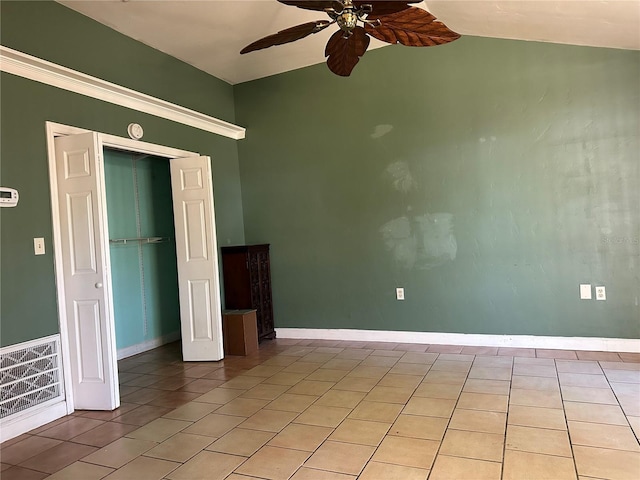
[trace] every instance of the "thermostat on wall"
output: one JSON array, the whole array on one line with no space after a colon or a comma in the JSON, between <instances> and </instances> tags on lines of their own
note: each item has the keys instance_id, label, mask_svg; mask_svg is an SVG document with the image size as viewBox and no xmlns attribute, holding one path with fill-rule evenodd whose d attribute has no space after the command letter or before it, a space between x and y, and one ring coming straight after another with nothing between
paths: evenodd
<instances>
[{"instance_id":1,"label":"thermostat on wall","mask_svg":"<svg viewBox=\"0 0 640 480\"><path fill-rule=\"evenodd\" d=\"M18 204L19 196L18 192L16 189L5 187L0 187L0 207L14 207Z\"/></svg>"}]
</instances>

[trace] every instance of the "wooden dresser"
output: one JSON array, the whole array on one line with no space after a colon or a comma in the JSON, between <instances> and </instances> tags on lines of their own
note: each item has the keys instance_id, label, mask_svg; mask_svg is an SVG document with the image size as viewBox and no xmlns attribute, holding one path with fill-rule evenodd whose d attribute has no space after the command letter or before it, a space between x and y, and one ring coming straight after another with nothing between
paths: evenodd
<instances>
[{"instance_id":1,"label":"wooden dresser","mask_svg":"<svg viewBox=\"0 0 640 480\"><path fill-rule=\"evenodd\" d=\"M256 309L256 314L258 337L259 341L275 338L271 286L269 244L221 247L225 304L225 309Z\"/></svg>"}]
</instances>

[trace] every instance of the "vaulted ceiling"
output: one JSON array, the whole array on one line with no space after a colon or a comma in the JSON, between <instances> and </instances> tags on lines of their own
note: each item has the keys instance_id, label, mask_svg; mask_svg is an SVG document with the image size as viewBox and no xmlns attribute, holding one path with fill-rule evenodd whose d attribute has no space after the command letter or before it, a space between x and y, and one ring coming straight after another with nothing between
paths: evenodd
<instances>
[{"instance_id":1,"label":"vaulted ceiling","mask_svg":"<svg viewBox=\"0 0 640 480\"><path fill-rule=\"evenodd\" d=\"M296 42L242 55L238 52L254 40L298 24L327 18L324 13L300 9L269 0L57 0L62 4L137 40L177 58L232 84L239 83L299 68L325 61L324 46L333 30L329 29ZM453 30L463 35L504 38L602 47L640 50L640 0L429 0L416 5L429 11ZM373 39L370 48L378 48L386 44ZM398 46L389 48L409 48Z\"/></svg>"}]
</instances>

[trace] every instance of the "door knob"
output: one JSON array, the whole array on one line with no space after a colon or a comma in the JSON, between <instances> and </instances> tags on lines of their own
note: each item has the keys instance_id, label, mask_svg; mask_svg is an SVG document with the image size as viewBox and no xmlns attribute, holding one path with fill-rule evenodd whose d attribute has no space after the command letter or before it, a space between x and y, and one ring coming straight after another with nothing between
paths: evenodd
<instances>
[{"instance_id":1,"label":"door knob","mask_svg":"<svg viewBox=\"0 0 640 480\"><path fill-rule=\"evenodd\" d=\"M102 288L103 284L99 282L95 284L95 288L100 289L98 288Z\"/></svg>"}]
</instances>

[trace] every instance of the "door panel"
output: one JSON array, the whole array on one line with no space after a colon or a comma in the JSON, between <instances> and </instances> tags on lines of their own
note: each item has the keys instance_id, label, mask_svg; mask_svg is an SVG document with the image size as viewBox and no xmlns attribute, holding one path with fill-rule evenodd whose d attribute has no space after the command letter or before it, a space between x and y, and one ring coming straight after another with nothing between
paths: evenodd
<instances>
[{"instance_id":1,"label":"door panel","mask_svg":"<svg viewBox=\"0 0 640 480\"><path fill-rule=\"evenodd\" d=\"M113 410L119 406L119 394L113 321L110 312L108 272L105 267L108 263L108 249L106 245L106 224L104 217L104 195L99 153L101 149L98 135L93 133L55 138L56 173L60 219L62 267L70 351L72 356L71 367L74 404L76 409Z\"/></svg>"},{"instance_id":2,"label":"door panel","mask_svg":"<svg viewBox=\"0 0 640 480\"><path fill-rule=\"evenodd\" d=\"M72 194L67 194L67 211L69 214L69 236L71 259L71 275L87 273L98 274L96 264L93 232L95 228L92 212L93 212L94 204L92 191Z\"/></svg>"},{"instance_id":3,"label":"door panel","mask_svg":"<svg viewBox=\"0 0 640 480\"><path fill-rule=\"evenodd\" d=\"M208 257L207 248L208 248L205 227L206 227L205 214L205 206L203 200L197 200L193 201L184 201L184 211L185 227L184 232L186 240L187 250L186 254L188 262L199 260L206 261Z\"/></svg>"},{"instance_id":4,"label":"door panel","mask_svg":"<svg viewBox=\"0 0 640 480\"><path fill-rule=\"evenodd\" d=\"M104 369L101 355L100 354L102 346L102 334L99 302L95 301L76 301L74 312L74 324L77 331L79 339L78 346L78 361L79 365L78 376L81 382L105 382Z\"/></svg>"},{"instance_id":5,"label":"door panel","mask_svg":"<svg viewBox=\"0 0 640 480\"><path fill-rule=\"evenodd\" d=\"M184 361L215 361L223 358L222 324L217 254L211 169L210 157L190 157L170 160L175 224L183 354Z\"/></svg>"},{"instance_id":6,"label":"door panel","mask_svg":"<svg viewBox=\"0 0 640 480\"><path fill-rule=\"evenodd\" d=\"M189 281L190 299L189 297L191 332L192 336L191 341L209 341L213 340L212 324L211 319L211 302L209 293L210 289L210 282L207 280L198 280L194 281Z\"/></svg>"}]
</instances>

